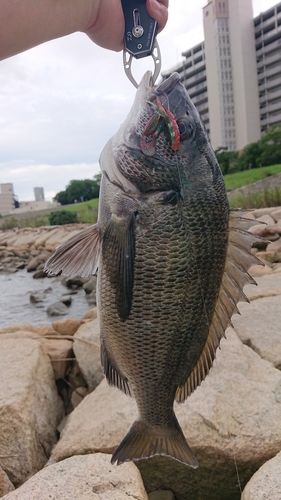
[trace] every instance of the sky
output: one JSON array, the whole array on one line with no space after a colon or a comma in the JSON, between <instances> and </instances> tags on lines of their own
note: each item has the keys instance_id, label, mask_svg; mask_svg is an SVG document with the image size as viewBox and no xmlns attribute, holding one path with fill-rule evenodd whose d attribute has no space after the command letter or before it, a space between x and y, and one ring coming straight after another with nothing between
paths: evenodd
<instances>
[{"instance_id":1,"label":"sky","mask_svg":"<svg viewBox=\"0 0 281 500\"><path fill-rule=\"evenodd\" d=\"M58 191L64 190L72 179L92 179L99 171L99 157L103 147L125 119L134 99L135 89L124 74L122 53L116 53L102 49L91 42L85 34L78 33L52 41L0 62L0 183L13 183L15 193L21 202L34 200L33 187L44 187L45 199L50 201ZM202 8L207 4L207 0L170 0L169 20L163 32L157 37L162 57L162 71L169 70L182 60L181 53L204 40ZM133 75L139 80L145 71L153 68L152 59L146 58L142 60L133 61ZM277 0L253 0L254 16L278 3Z\"/></svg>"}]
</instances>

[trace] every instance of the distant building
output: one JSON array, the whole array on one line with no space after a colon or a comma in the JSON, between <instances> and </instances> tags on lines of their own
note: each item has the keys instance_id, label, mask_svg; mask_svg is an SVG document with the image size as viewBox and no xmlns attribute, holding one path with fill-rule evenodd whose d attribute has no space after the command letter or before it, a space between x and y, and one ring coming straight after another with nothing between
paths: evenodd
<instances>
[{"instance_id":1,"label":"distant building","mask_svg":"<svg viewBox=\"0 0 281 500\"><path fill-rule=\"evenodd\" d=\"M44 188L42 187L34 187L34 191L35 201L45 201L44 194Z\"/></svg>"},{"instance_id":2,"label":"distant building","mask_svg":"<svg viewBox=\"0 0 281 500\"><path fill-rule=\"evenodd\" d=\"M246 145L259 139L261 134L270 126L281 122L281 2L253 19L252 0L210 0L203 9L203 17L205 41L183 53L184 61L163 74L164 79L174 71L178 71L190 95L200 114L210 136L213 148L224 146L231 150L240 150Z\"/></svg>"},{"instance_id":3,"label":"distant building","mask_svg":"<svg viewBox=\"0 0 281 500\"><path fill-rule=\"evenodd\" d=\"M15 207L15 196L13 190L13 184L11 183L2 183L4 184L0 184L0 214L3 215L10 213Z\"/></svg>"}]
</instances>

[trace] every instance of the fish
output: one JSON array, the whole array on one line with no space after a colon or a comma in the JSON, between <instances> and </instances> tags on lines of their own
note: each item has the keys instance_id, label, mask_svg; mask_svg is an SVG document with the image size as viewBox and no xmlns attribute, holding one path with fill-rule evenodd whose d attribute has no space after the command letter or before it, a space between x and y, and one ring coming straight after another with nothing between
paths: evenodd
<instances>
[{"instance_id":1,"label":"fish","mask_svg":"<svg viewBox=\"0 0 281 500\"><path fill-rule=\"evenodd\" d=\"M111 457L113 463L121 464L127 461L135 461L159 455L170 457L193 468L198 468L198 462L187 442L174 411L174 402L182 403L190 396L206 377L213 364L217 350L234 313L239 313L237 302L248 300L243 291L244 284L256 283L248 272L249 266L261 263L251 252L252 243L258 239L247 230L257 222L247 218L245 211L230 210L223 177L204 125L177 72L157 86L152 85L151 73L147 71L141 80L131 111L114 136L107 142L100 156L101 178L98 221L60 245L46 264L46 271L53 274L77 275L88 276L98 271L97 296L101 344L101 361L108 383L135 398L139 415Z\"/></svg>"}]
</instances>

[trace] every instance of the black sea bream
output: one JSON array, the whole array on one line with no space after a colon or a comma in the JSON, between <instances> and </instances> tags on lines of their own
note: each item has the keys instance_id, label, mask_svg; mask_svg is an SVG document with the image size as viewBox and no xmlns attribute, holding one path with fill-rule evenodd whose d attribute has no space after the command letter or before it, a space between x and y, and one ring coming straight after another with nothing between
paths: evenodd
<instances>
[{"instance_id":1,"label":"black sea bream","mask_svg":"<svg viewBox=\"0 0 281 500\"><path fill-rule=\"evenodd\" d=\"M151 76L148 71L144 76L137 91L135 101L127 118L118 131L105 147L100 158L102 176L98 222L62 244L48 262L47 269L54 273L89 275L98 270L98 305L101 339L101 360L108 382L136 399L139 416L113 455L112 462L134 461L156 455L166 455L195 468L198 464L185 439L173 409L174 400L182 402L190 395L208 374L221 339L240 300L247 300L242 290L245 284L255 282L246 271L257 260L251 253L252 242L257 239L246 231L254 222L243 218L240 212L229 209L223 177L204 126L177 73L173 74L157 87L151 86Z\"/></svg>"}]
</instances>

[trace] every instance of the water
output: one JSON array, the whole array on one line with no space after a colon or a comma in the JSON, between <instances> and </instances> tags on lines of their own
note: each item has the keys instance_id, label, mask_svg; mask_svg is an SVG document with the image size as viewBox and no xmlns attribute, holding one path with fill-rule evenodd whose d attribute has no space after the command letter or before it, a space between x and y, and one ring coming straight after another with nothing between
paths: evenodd
<instances>
[{"instance_id":1,"label":"water","mask_svg":"<svg viewBox=\"0 0 281 500\"><path fill-rule=\"evenodd\" d=\"M1 309L0 320L0 328L18 323L29 323L36 326L46 324L50 325L54 320L66 319L71 317L81 319L93 305L89 304L84 289L77 290L77 294L71 295L72 299L72 303L68 310L68 315L49 317L46 311L49 305L61 299L63 294L68 295L69 291L65 286L61 284L61 277L33 279L32 274L23 269L14 274L0 275L0 305ZM44 301L32 305L30 301L30 293L37 293Z\"/></svg>"}]
</instances>

